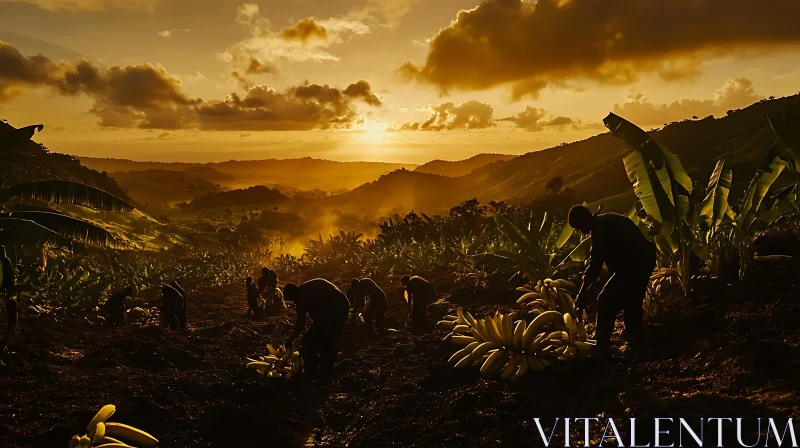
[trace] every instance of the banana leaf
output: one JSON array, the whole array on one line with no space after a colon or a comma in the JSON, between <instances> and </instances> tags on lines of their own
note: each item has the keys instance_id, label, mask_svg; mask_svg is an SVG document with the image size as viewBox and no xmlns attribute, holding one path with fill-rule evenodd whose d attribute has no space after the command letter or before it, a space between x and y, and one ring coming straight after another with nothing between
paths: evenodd
<instances>
[{"instance_id":1,"label":"banana leaf","mask_svg":"<svg viewBox=\"0 0 800 448\"><path fill-rule=\"evenodd\" d=\"M675 191L676 194L692 193L692 183L691 179L683 167L678 157L666 148L660 145L643 130L634 124L614 114L610 113L604 120L604 124L614 136L620 139L633 149L641 153L647 165L652 163L656 170L660 170L666 165L672 180L685 191Z\"/></svg>"},{"instance_id":2,"label":"banana leaf","mask_svg":"<svg viewBox=\"0 0 800 448\"><path fill-rule=\"evenodd\" d=\"M566 243L572 236L574 232L574 228L571 227L568 222L564 222L564 226L556 239L554 243L555 247L559 249L563 247Z\"/></svg>"},{"instance_id":3,"label":"banana leaf","mask_svg":"<svg viewBox=\"0 0 800 448\"><path fill-rule=\"evenodd\" d=\"M14 151L31 139L37 130L41 132L44 126L42 123L37 125L32 125L17 129L15 129L0 138L0 156Z\"/></svg>"},{"instance_id":4,"label":"banana leaf","mask_svg":"<svg viewBox=\"0 0 800 448\"><path fill-rule=\"evenodd\" d=\"M739 212L739 219L737 224L740 232L747 233L753 222L757 219L762 202L773 184L777 179L786 167L786 163L780 155L776 144L774 144L767 153L752 180L745 193L745 198L743 203Z\"/></svg>"},{"instance_id":5,"label":"banana leaf","mask_svg":"<svg viewBox=\"0 0 800 448\"><path fill-rule=\"evenodd\" d=\"M511 221L499 215L495 215L494 218L499 228L512 242L518 246L521 251L530 257L539 260L544 259L545 255L542 249L530 231L519 227Z\"/></svg>"},{"instance_id":6,"label":"banana leaf","mask_svg":"<svg viewBox=\"0 0 800 448\"><path fill-rule=\"evenodd\" d=\"M57 233L67 238L85 243L114 248L118 247L118 241L109 231L91 223L66 215L48 212L30 211L21 211L0 215L0 217L11 218L18 218L32 221Z\"/></svg>"},{"instance_id":7,"label":"banana leaf","mask_svg":"<svg viewBox=\"0 0 800 448\"><path fill-rule=\"evenodd\" d=\"M94 187L76 182L63 180L42 180L14 185L5 190L1 199L7 201L15 197L34 200L43 200L55 203L63 203L110 211L132 211L135 207L131 204L109 193Z\"/></svg>"},{"instance_id":8,"label":"banana leaf","mask_svg":"<svg viewBox=\"0 0 800 448\"><path fill-rule=\"evenodd\" d=\"M800 180L797 169L797 160L800 155L800 114L795 112L781 117L767 117L778 143L777 148L778 152L785 161L790 169L796 180Z\"/></svg>"},{"instance_id":9,"label":"banana leaf","mask_svg":"<svg viewBox=\"0 0 800 448\"><path fill-rule=\"evenodd\" d=\"M728 202L732 181L732 170L725 167L726 161L723 159L718 161L709 181L706 197L702 203L701 214L709 228L715 228L720 225L730 206Z\"/></svg>"},{"instance_id":10,"label":"banana leaf","mask_svg":"<svg viewBox=\"0 0 800 448\"><path fill-rule=\"evenodd\" d=\"M6 217L0 217L0 244L8 246L33 246L40 249L45 245L50 245L68 248L72 248L72 244L70 240L53 231L30 220Z\"/></svg>"}]
</instances>

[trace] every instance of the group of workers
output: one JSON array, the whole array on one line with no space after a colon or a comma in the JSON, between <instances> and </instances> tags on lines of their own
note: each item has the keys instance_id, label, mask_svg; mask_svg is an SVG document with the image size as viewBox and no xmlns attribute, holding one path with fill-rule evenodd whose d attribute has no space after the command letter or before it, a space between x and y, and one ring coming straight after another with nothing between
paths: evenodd
<instances>
[{"instance_id":1,"label":"group of workers","mask_svg":"<svg viewBox=\"0 0 800 448\"><path fill-rule=\"evenodd\" d=\"M625 326L632 350L640 349L642 332L642 304L650 277L656 265L656 249L629 217L613 213L592 213L584 206L573 206L569 213L568 223L582 233L592 237L591 257L576 299L576 306L579 312L584 309L587 292L598 279L605 264L611 275L597 299L597 351L603 355L610 350L610 339L618 313L623 310ZM307 373L324 377L330 377L338 352L339 342L349 313L363 314L367 329L379 335L385 333L386 294L371 278L352 279L349 290L345 293L325 279L313 279L301 284L287 283L282 290L277 286L277 273L265 267L256 285L251 277L246 278L248 314L276 313L287 308L284 299L294 304L297 319L286 346L293 344L305 328L307 316L313 321L302 337L301 350ZM407 299L411 327L419 329L424 325L427 307L434 299L434 285L421 277L405 275L400 279ZM163 304L161 313L165 326L174 329L186 329L186 292L176 280L161 286ZM13 337L18 317L17 304L12 295L14 274L11 263L5 253L5 248L1 246L2 278L0 292L6 297L6 310L9 325L0 352L1 357ZM125 321L124 299L133 293L133 288L127 288L110 296L104 307L110 325L120 325Z\"/></svg>"}]
</instances>

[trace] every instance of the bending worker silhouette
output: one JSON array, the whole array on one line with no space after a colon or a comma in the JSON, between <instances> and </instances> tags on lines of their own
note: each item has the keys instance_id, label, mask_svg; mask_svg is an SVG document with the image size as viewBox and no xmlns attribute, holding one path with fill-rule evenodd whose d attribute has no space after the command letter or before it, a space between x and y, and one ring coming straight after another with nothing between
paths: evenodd
<instances>
[{"instance_id":1,"label":"bending worker silhouette","mask_svg":"<svg viewBox=\"0 0 800 448\"><path fill-rule=\"evenodd\" d=\"M312 279L300 285L288 283L284 288L284 299L294 302L297 316L297 320L292 334L286 342L287 346L291 345L304 329L307 315L312 318L312 324L303 336L300 353L304 361L306 372L313 376L328 378L332 376L334 364L339 351L339 339L342 335L350 307L348 297L334 285L326 280L322 279Z\"/></svg>"},{"instance_id":2,"label":"bending worker silhouette","mask_svg":"<svg viewBox=\"0 0 800 448\"><path fill-rule=\"evenodd\" d=\"M583 308L582 296L598 278L605 264L612 275L598 297L597 326L596 336L598 353L607 353L610 348L610 339L617 316L621 309L624 313L624 321L632 351L640 350L642 333L642 306L648 283L656 264L656 253L654 245L649 242L632 220L625 216L614 213L601 213L593 215L585 206L575 206L570 209L568 221L571 226L584 234L591 234L592 244L590 263L584 274L582 285L576 299L576 307L580 312Z\"/></svg>"}]
</instances>

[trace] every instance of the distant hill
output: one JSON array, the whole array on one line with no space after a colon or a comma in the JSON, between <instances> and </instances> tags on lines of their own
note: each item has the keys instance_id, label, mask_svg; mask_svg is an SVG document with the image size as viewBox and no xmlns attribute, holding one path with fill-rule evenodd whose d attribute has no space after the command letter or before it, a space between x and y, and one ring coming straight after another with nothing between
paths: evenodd
<instances>
[{"instance_id":1,"label":"distant hill","mask_svg":"<svg viewBox=\"0 0 800 448\"><path fill-rule=\"evenodd\" d=\"M462 201L475 197L485 203L491 200L530 201L546 194L546 183L554 177L563 177L563 187L573 188L579 201L598 202L624 209L630 206L635 199L621 159L632 150L608 132L577 142L526 154L503 161L498 161L476 168L466 175L455 178L414 171L396 171L345 194L334 197L326 203L336 207L365 210L415 210L430 213L442 213ZM770 114L778 114L800 109L800 95L778 99L762 101L718 119L686 120L651 133L655 139L678 155L690 175L698 182L705 184L718 158L725 157L733 169L735 190L743 191L761 159L775 140L766 117Z\"/></svg>"},{"instance_id":2,"label":"distant hill","mask_svg":"<svg viewBox=\"0 0 800 448\"><path fill-rule=\"evenodd\" d=\"M210 173L209 171L216 171L211 168L196 167L203 172L198 173L192 168L182 171L176 171L156 169L150 169L142 171L118 171L109 173L131 196L144 203L170 205L178 202L189 201L197 197L222 190L219 183L226 179L233 179L233 175L218 172Z\"/></svg>"},{"instance_id":3,"label":"distant hill","mask_svg":"<svg viewBox=\"0 0 800 448\"><path fill-rule=\"evenodd\" d=\"M258 185L284 185L292 189L308 191L317 189L330 192L352 189L399 168L414 169L417 165L374 162L340 162L309 158L256 160L250 161L232 161L202 164L191 163L140 162L131 160L78 157L83 164L96 170L119 173L124 172L153 170L172 171L185 171L204 178L212 184L219 184L226 189L245 188ZM129 188L125 181L120 180L122 186Z\"/></svg>"},{"instance_id":4,"label":"distant hill","mask_svg":"<svg viewBox=\"0 0 800 448\"><path fill-rule=\"evenodd\" d=\"M423 173L435 174L453 177L458 177L466 175L478 168L500 161L506 161L512 159L517 156L498 154L480 154L465 160L455 161L434 160L426 163L418 167L415 171Z\"/></svg>"},{"instance_id":5,"label":"distant hill","mask_svg":"<svg viewBox=\"0 0 800 448\"><path fill-rule=\"evenodd\" d=\"M581 141L523 155L508 161L495 163L478 169L465 178L460 179L466 190L482 200L515 198L530 200L545 194L545 182L556 176L562 176L565 182L564 186L574 188L579 199L591 202L630 192L631 186L621 161L631 150L610 134L606 133ZM790 110L800 110L800 94L790 97L762 101L718 119L690 120L673 124L650 134L660 143L678 155L690 175L697 181L705 184L718 158L726 157L733 169L734 185L740 192L746 186L762 157L775 141L767 119L768 114L780 115ZM627 200L634 201L631 194Z\"/></svg>"},{"instance_id":6,"label":"distant hill","mask_svg":"<svg viewBox=\"0 0 800 448\"><path fill-rule=\"evenodd\" d=\"M114 179L105 174L83 166L79 160L69 155L51 152L45 147L33 141L29 141L20 148L0 158L0 185L12 185L28 181L55 179L69 180L83 183L103 190L129 202L135 202L117 183ZM0 137L13 130L13 126L4 121L0 121ZM42 132L47 132L46 126Z\"/></svg>"},{"instance_id":7,"label":"distant hill","mask_svg":"<svg viewBox=\"0 0 800 448\"><path fill-rule=\"evenodd\" d=\"M357 211L375 216L391 213L402 213L410 210L437 211L460 202L464 199L460 194L465 188L463 180L446 176L419 172L400 169L387 174L372 182L367 183L349 192L320 200L325 206L347 211Z\"/></svg>"},{"instance_id":8,"label":"distant hill","mask_svg":"<svg viewBox=\"0 0 800 448\"><path fill-rule=\"evenodd\" d=\"M238 189L229 191L209 193L201 196L193 200L181 208L191 211L214 210L228 209L232 210L254 208L262 209L277 206L286 203L290 198L277 190L262 186L256 186L243 189Z\"/></svg>"}]
</instances>

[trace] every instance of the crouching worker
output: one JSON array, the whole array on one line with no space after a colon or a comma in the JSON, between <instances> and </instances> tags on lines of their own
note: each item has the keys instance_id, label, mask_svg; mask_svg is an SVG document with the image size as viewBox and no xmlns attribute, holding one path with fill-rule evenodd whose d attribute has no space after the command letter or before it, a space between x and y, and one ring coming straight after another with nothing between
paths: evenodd
<instances>
[{"instance_id":1,"label":"crouching worker","mask_svg":"<svg viewBox=\"0 0 800 448\"><path fill-rule=\"evenodd\" d=\"M292 344L303 330L306 323L306 314L312 319L312 324L303 336L300 353L304 360L306 372L313 376L319 376L325 378L331 378L339 347L339 341L347 319L350 303L346 296L336 286L324 279L314 279L300 285L288 284L284 287L285 299L294 303L297 315L297 320L291 335L286 342L287 347Z\"/></svg>"},{"instance_id":2,"label":"crouching worker","mask_svg":"<svg viewBox=\"0 0 800 448\"><path fill-rule=\"evenodd\" d=\"M248 306L248 309L245 315L253 314L254 315L259 315L259 293L258 289L254 283L252 277L246 277L246 294Z\"/></svg>"},{"instance_id":3,"label":"crouching worker","mask_svg":"<svg viewBox=\"0 0 800 448\"><path fill-rule=\"evenodd\" d=\"M401 279L401 283L405 288L405 292L407 297L409 314L411 318L411 327L414 329L421 329L425 327L426 319L426 313L428 305L433 302L434 296L434 285L421 277L404 275Z\"/></svg>"},{"instance_id":4,"label":"crouching worker","mask_svg":"<svg viewBox=\"0 0 800 448\"><path fill-rule=\"evenodd\" d=\"M583 310L582 296L598 278L605 264L612 275L598 297L596 341L599 354L607 354L610 348L610 339L619 310L624 311L624 321L632 350L636 353L640 349L642 333L642 306L649 280L656 265L656 251L654 246L628 217L613 213L601 213L593 215L585 206L573 206L569 213L568 221L571 226L584 234L591 234L592 242L590 263L583 276L583 282L576 298L576 308L579 312Z\"/></svg>"},{"instance_id":5,"label":"crouching worker","mask_svg":"<svg viewBox=\"0 0 800 448\"><path fill-rule=\"evenodd\" d=\"M124 324L126 308L125 305L125 299L133 294L133 288L129 286L119 292L112 294L104 305L104 312L107 316L108 322L111 326L120 326Z\"/></svg>"},{"instance_id":6,"label":"crouching worker","mask_svg":"<svg viewBox=\"0 0 800 448\"><path fill-rule=\"evenodd\" d=\"M180 328L179 319L180 307L182 307L183 300L180 292L170 285L161 285L162 297L162 303L161 316L163 325L167 328L174 330Z\"/></svg>"},{"instance_id":7,"label":"crouching worker","mask_svg":"<svg viewBox=\"0 0 800 448\"><path fill-rule=\"evenodd\" d=\"M386 293L370 278L363 279L352 279L351 284L352 297L354 299L353 312L357 315L366 304L364 315L365 322L370 332L373 331L379 335L383 335L385 330L384 321L385 314L387 307ZM369 297L369 301L365 302L367 297Z\"/></svg>"},{"instance_id":8,"label":"crouching worker","mask_svg":"<svg viewBox=\"0 0 800 448\"><path fill-rule=\"evenodd\" d=\"M278 314L286 309L286 305L284 301L284 295L280 288L277 285L278 277L277 272L273 270L269 270L266 285L266 289L263 294L264 300L264 309L270 314Z\"/></svg>"}]
</instances>

